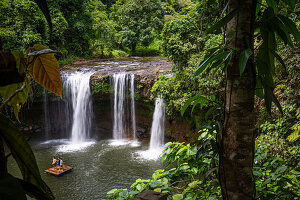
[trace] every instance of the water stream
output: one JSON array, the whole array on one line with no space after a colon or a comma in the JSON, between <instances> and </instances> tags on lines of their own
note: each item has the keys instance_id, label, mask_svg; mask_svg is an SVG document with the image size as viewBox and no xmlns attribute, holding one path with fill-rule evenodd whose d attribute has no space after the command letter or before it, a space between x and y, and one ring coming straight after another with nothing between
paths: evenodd
<instances>
[{"instance_id":1,"label":"water stream","mask_svg":"<svg viewBox=\"0 0 300 200\"><path fill-rule=\"evenodd\" d=\"M131 74L130 80L130 84L131 100L131 112L132 126L133 134L133 138L135 141L137 137L136 134L136 123L135 106L135 75L133 74Z\"/></svg>"},{"instance_id":2,"label":"water stream","mask_svg":"<svg viewBox=\"0 0 300 200\"><path fill-rule=\"evenodd\" d=\"M148 150L144 151L140 151L139 154L141 158L145 158L151 160L156 160L160 157L162 152L164 148L164 144L165 124L165 105L162 98L157 98L155 102L155 111L154 109L152 124L151 129L151 133L150 144Z\"/></svg>"},{"instance_id":3,"label":"water stream","mask_svg":"<svg viewBox=\"0 0 300 200\"><path fill-rule=\"evenodd\" d=\"M47 91L48 90L44 89L43 100L44 117L44 126L45 136L48 140L49 136L50 121L49 118L48 103L48 98Z\"/></svg>"},{"instance_id":4,"label":"water stream","mask_svg":"<svg viewBox=\"0 0 300 200\"><path fill-rule=\"evenodd\" d=\"M111 84L114 90L113 103L113 114L114 118L113 125L113 139L118 140L127 138L131 138L136 139L136 123L135 114L134 85L134 75L126 72L121 72L119 73L115 73L111 78ZM132 115L129 117L130 113ZM131 124L129 123L131 119ZM131 98L129 101L129 97Z\"/></svg>"},{"instance_id":5,"label":"water stream","mask_svg":"<svg viewBox=\"0 0 300 200\"><path fill-rule=\"evenodd\" d=\"M90 83L89 85L90 77L93 72L78 72L67 76L64 84L65 84L71 98L72 105L73 111L72 128L71 133L71 140L73 144L79 144L83 142L89 138L91 126L92 114L93 113L92 108L92 103L90 89Z\"/></svg>"},{"instance_id":6,"label":"water stream","mask_svg":"<svg viewBox=\"0 0 300 200\"><path fill-rule=\"evenodd\" d=\"M165 124L165 105L162 98L157 98L155 102L155 109L153 114L153 118L151 130L151 134L150 145L149 149L151 150L155 149L160 148L163 146L164 142Z\"/></svg>"}]
</instances>

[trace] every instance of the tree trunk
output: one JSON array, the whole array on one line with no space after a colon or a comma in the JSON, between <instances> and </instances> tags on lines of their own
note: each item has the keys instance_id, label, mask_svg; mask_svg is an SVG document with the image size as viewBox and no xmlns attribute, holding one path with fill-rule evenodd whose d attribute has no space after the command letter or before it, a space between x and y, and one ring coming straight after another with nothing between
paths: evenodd
<instances>
[{"instance_id":1,"label":"tree trunk","mask_svg":"<svg viewBox=\"0 0 300 200\"><path fill-rule=\"evenodd\" d=\"M254 109L255 70L252 55L249 59L244 73L240 77L239 68L239 56L242 51L249 48L253 50L253 29L255 17L256 0L229 0L227 11L230 12L239 8L238 14L227 24L227 32L232 29L237 30L227 44L231 49L235 49L236 51L227 69L226 76L226 92L225 119L222 136L220 144L220 152L219 177L222 190L222 195L224 200L250 200L254 199L255 192L255 188L252 171L253 167L254 153L255 120Z\"/></svg>"}]
</instances>

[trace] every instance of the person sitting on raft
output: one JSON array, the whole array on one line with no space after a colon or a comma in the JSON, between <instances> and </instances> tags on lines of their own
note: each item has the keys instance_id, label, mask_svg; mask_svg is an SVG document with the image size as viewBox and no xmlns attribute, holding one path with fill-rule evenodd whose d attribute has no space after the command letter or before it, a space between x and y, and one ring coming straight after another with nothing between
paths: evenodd
<instances>
[{"instance_id":1,"label":"person sitting on raft","mask_svg":"<svg viewBox=\"0 0 300 200\"><path fill-rule=\"evenodd\" d=\"M63 161L61 157L60 160L60 169L63 169Z\"/></svg>"},{"instance_id":2,"label":"person sitting on raft","mask_svg":"<svg viewBox=\"0 0 300 200\"><path fill-rule=\"evenodd\" d=\"M57 162L57 161L54 156L52 159L52 164L55 169Z\"/></svg>"},{"instance_id":3,"label":"person sitting on raft","mask_svg":"<svg viewBox=\"0 0 300 200\"><path fill-rule=\"evenodd\" d=\"M63 168L62 163L63 165L63 162L61 158L58 158L58 166L59 170L62 170Z\"/></svg>"}]
</instances>

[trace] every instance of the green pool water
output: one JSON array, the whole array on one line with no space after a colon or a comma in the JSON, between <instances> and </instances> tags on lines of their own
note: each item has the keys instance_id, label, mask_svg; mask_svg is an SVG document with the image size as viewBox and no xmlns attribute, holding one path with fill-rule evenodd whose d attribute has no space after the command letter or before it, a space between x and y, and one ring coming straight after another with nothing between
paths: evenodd
<instances>
[{"instance_id":1,"label":"green pool water","mask_svg":"<svg viewBox=\"0 0 300 200\"><path fill-rule=\"evenodd\" d=\"M108 191L114 188L125 188L130 186L137 178L146 179L150 178L152 174L155 170L160 169L162 165L159 159L148 159L155 154L152 152L145 153L148 148L148 144L139 144L127 142L120 143L109 140L92 141L82 144L83 148L75 148L81 145L69 145L69 140L52 140L44 141L37 138L30 142L33 150L36 157L42 178L49 185L57 200L66 199L74 199L78 200L89 199L104 199ZM60 177L57 177L44 173L44 170L51 167L52 156L62 156L65 165L74 167L71 172ZM8 163L9 172L15 176L21 177L20 171L12 157L10 157Z\"/></svg>"}]
</instances>

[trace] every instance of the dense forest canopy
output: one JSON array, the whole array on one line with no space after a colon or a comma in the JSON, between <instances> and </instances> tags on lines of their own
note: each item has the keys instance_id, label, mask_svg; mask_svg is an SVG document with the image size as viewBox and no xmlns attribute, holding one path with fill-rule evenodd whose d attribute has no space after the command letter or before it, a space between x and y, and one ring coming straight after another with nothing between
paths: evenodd
<instances>
[{"instance_id":1,"label":"dense forest canopy","mask_svg":"<svg viewBox=\"0 0 300 200\"><path fill-rule=\"evenodd\" d=\"M166 55L175 58L175 56L179 63L181 59L176 56L185 56L189 57L191 53L198 52L203 48L203 40L200 35L205 29L218 19L219 11L217 2L213 1L185 1L181 0L167 1L154 0L144 1L133 0L129 1L79 1L47 1L54 30L50 33L45 19L42 13L34 2L29 0L15 0L11 1L5 0L0 3L1 13L9 13L6 15L1 15L1 37L3 49L25 49L30 46L37 43L47 44L54 49L58 49L57 57L62 58L81 56L104 56L109 57L120 54L127 55L135 51L137 47L143 48L149 47L150 54L156 55L161 54L162 47L166 51ZM186 63L187 57L181 61Z\"/></svg>"},{"instance_id":2,"label":"dense forest canopy","mask_svg":"<svg viewBox=\"0 0 300 200\"><path fill-rule=\"evenodd\" d=\"M145 190L151 190L168 194L168 199L299 199L299 181L299 134L300 126L299 95L300 37L299 33L300 21L300 3L293 0L271 0L243 1L231 0L227 1L215 0L47 0L52 26L52 31L40 7L33 0L1 0L0 5L0 49L5 51L18 50L22 52L36 44L44 44L57 51L56 56L61 64L68 64L79 58L107 58L133 56L164 56L173 61L172 76L161 76L151 89L154 98L159 95L163 97L166 103L166 111L169 119L181 119L191 124L200 135L190 144L169 142L161 159L167 164L165 169L157 170L151 179L145 180L138 179L129 189L115 189L108 192L108 199L130 199ZM14 126L1 115L0 121L3 126ZM51 199L51 192L43 185L42 191ZM6 100L3 87L0 91L2 103ZM36 45L31 50L41 50L47 47Z\"/></svg>"}]
</instances>

